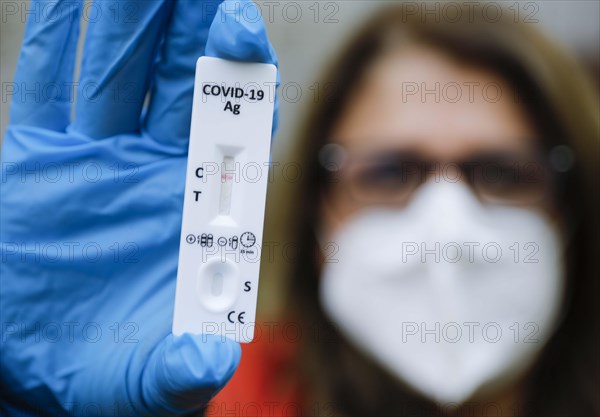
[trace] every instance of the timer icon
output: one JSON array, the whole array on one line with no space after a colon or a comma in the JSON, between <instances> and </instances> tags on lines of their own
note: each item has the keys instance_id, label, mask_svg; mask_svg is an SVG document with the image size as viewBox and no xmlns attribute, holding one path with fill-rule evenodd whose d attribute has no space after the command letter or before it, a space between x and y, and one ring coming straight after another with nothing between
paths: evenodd
<instances>
[{"instance_id":1,"label":"timer icon","mask_svg":"<svg viewBox=\"0 0 600 417\"><path fill-rule=\"evenodd\" d=\"M251 232L245 232L241 235L240 239L240 243L245 247L248 248L253 246L256 242L256 236Z\"/></svg>"}]
</instances>

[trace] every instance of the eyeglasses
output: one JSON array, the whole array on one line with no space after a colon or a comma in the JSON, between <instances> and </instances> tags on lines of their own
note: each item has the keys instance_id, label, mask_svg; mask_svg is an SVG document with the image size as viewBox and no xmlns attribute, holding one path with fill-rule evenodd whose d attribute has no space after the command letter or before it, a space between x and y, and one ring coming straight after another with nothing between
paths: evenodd
<instances>
[{"instance_id":1,"label":"eyeglasses","mask_svg":"<svg viewBox=\"0 0 600 417\"><path fill-rule=\"evenodd\" d=\"M319 161L324 173L324 186L332 188L336 196L344 195L356 203L363 205L388 205L403 206L407 204L418 188L428 180L454 182L464 181L470 186L476 196L486 204L532 205L541 204L552 196L557 187L556 178L572 169L574 161L573 153L569 147L561 145L553 148L548 154L536 151L520 152L506 152L502 151L478 153L460 161L437 161L428 159L418 152L408 150L395 150L352 153L339 144L331 143L324 146L319 153Z\"/></svg>"}]
</instances>

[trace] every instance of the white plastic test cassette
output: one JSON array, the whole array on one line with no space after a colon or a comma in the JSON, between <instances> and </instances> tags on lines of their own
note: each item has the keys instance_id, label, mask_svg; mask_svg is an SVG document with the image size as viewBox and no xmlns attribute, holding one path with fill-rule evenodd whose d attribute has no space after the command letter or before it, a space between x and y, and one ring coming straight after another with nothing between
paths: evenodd
<instances>
[{"instance_id":1,"label":"white plastic test cassette","mask_svg":"<svg viewBox=\"0 0 600 417\"><path fill-rule=\"evenodd\" d=\"M216 334L225 336L240 342L249 342L253 340L267 186L276 76L276 66L266 64L234 62L202 56L197 63L186 181L173 326L173 333Z\"/></svg>"}]
</instances>

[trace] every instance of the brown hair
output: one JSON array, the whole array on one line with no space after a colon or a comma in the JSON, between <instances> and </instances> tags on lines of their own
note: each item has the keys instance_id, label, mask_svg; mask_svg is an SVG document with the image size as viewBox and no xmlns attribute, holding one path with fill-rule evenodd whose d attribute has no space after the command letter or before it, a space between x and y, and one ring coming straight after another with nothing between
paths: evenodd
<instances>
[{"instance_id":1,"label":"brown hair","mask_svg":"<svg viewBox=\"0 0 600 417\"><path fill-rule=\"evenodd\" d=\"M561 210L570 223L571 231L566 255L568 283L564 306L564 316L559 328L543 351L526 384L521 415L550 416L557 415L600 416L599 293L598 275L599 225L598 174L599 114L598 97L591 82L575 62L528 24L514 21L508 13L494 23L487 21L480 5L463 6L460 20L437 22L421 13L407 15L404 7L387 9L376 15L354 36L318 84L332 87L313 107L289 155L278 162L299 164L303 174L298 182L281 181L269 190L265 241L293 243L296 250L296 262L264 262L263 272L266 285L290 277L286 287L276 286L278 291L285 290L288 296L284 303L303 331L299 369L309 390L309 401L330 404L343 415L436 415L439 411L436 406L410 390L369 359L355 350L326 318L318 300L319 252L313 229L318 222L319 190L323 179L320 174L317 155L342 111L351 93L372 63L390 48L390 36L431 46L469 64L490 69L504 79L515 89L549 149L560 144L569 145L575 156L576 164L566 177Z\"/></svg>"}]
</instances>

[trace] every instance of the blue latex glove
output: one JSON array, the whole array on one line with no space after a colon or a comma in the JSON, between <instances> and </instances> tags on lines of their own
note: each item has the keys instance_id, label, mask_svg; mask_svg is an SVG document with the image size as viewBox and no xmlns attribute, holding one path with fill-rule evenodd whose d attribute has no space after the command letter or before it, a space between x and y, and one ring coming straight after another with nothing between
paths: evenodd
<instances>
[{"instance_id":1,"label":"blue latex glove","mask_svg":"<svg viewBox=\"0 0 600 417\"><path fill-rule=\"evenodd\" d=\"M245 16L255 16L248 1L215 2L154 0L118 2L102 1L85 10L89 20L74 122L69 121L73 99L68 84L72 83L82 3L33 0L29 8L42 11L29 15L11 105L11 123L6 132L2 151L0 317L2 332L0 367L1 409L9 415L166 415L197 414L232 375L241 357L239 344L217 336L172 336L171 331L195 65L197 58L203 54L237 60L278 64L261 20L245 21ZM147 90L153 95L145 111L143 107Z\"/></svg>"}]
</instances>

